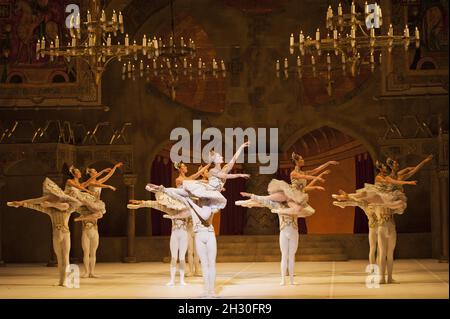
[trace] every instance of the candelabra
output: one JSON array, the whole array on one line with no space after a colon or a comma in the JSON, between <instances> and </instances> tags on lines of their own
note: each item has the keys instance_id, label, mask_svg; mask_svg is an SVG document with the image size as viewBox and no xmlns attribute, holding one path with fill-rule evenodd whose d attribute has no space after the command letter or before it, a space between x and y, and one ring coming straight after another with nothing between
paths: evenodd
<instances>
[{"instance_id":1,"label":"candelabra","mask_svg":"<svg viewBox=\"0 0 450 319\"><path fill-rule=\"evenodd\" d=\"M44 37L37 42L36 47L36 57L39 58L49 57L50 62L62 57L69 61L72 59L79 59L85 61L93 75L96 85L100 83L101 77L107 65L115 59L121 60L123 58L138 60L138 56L141 55L151 58L153 56L155 49L153 41L147 42L145 35L141 44L137 44L135 39L131 45L129 35L125 33L123 45L119 39L119 33L123 38L124 30L124 19L121 12L117 13L113 10L111 19L108 20L99 0L90 0L88 3L88 8L85 21L81 21L80 12L74 13L68 18L68 25L67 46L57 35L55 39L47 39Z\"/></svg>"},{"instance_id":2,"label":"candelabra","mask_svg":"<svg viewBox=\"0 0 450 319\"><path fill-rule=\"evenodd\" d=\"M133 63L129 61L122 66L122 80L128 79L145 78L146 81L155 80L163 82L166 86L172 99L176 100L176 88L183 80L188 81L194 81L223 78L226 77L226 69L224 61L217 61L213 58L211 62L205 62L205 58L197 57L197 48L194 41L190 38L186 41L182 36L177 40L175 36L175 30L173 6L173 0L170 1L171 30L169 40L164 42L160 36L157 40L156 36L151 40L152 54L152 58L146 60L142 59L139 63Z\"/></svg>"},{"instance_id":3,"label":"candelabra","mask_svg":"<svg viewBox=\"0 0 450 319\"><path fill-rule=\"evenodd\" d=\"M283 61L277 60L275 65L277 76L281 78L289 78L289 74L293 74L300 78L311 75L315 77L320 76L327 80L328 95L331 95L331 86L333 75L340 71L345 76L349 74L354 77L360 74L361 67L368 66L373 73L376 65L382 62L383 50L391 54L394 47L403 47L406 52L412 43L418 48L420 44L420 34L417 26L414 31L414 37L409 36L411 35L407 24L403 31L403 35L395 35L392 23L388 28L386 36L381 34L380 28L383 23L382 12L381 8L377 3L369 5L365 3L363 12L357 12L355 3L351 2L350 13L344 13L340 2L337 11L337 15L333 14L333 9L329 6L326 13L326 37L324 38L318 27L315 33L315 37L305 36L301 30L296 40L292 32L289 39L289 51L292 56L296 51L298 54L295 63L290 63L287 57Z\"/></svg>"}]
</instances>

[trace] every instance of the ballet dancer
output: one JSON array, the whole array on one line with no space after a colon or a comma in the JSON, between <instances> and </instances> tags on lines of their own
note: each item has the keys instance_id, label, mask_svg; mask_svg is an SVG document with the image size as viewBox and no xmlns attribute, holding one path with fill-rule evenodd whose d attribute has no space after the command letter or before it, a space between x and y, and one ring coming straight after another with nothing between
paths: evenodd
<instances>
[{"instance_id":1,"label":"ballet dancer","mask_svg":"<svg viewBox=\"0 0 450 319\"><path fill-rule=\"evenodd\" d=\"M381 278L380 283L386 283L386 271L387 273L387 283L396 283L393 277L394 252L396 244L397 235L394 214L402 214L405 210L395 210L382 207L378 207L377 210L379 216L378 229L379 262L379 269ZM391 170L390 178L397 180L402 181L409 179L421 169L424 165L432 160L433 156L430 155L417 165L413 167L408 167L404 169L400 169L397 161L389 158L385 161L387 165ZM398 199L405 201L405 209L406 207L407 198L404 193L403 184L391 184L390 192Z\"/></svg>"},{"instance_id":2,"label":"ballet dancer","mask_svg":"<svg viewBox=\"0 0 450 319\"><path fill-rule=\"evenodd\" d=\"M105 203L96 197L96 193L86 188L86 187L98 177L106 172L106 173L110 172L111 168L107 168L91 176L88 180L84 182L79 182L82 176L80 170L76 168L72 165L69 169L69 172L72 178L67 180L65 189L65 193L79 200L83 205L78 212L81 214L79 217L75 218L75 221L81 221L87 219L95 218L100 219L106 211L105 208Z\"/></svg>"},{"instance_id":3,"label":"ballet dancer","mask_svg":"<svg viewBox=\"0 0 450 319\"><path fill-rule=\"evenodd\" d=\"M67 287L66 279L69 270L70 234L68 222L70 217L82 204L80 201L66 194L52 181L46 177L43 183L43 192L44 196L38 198L26 200L8 202L7 205L14 208L22 207L31 209L45 214L50 217L52 225L52 238L53 248L57 258L57 267L59 275L59 281L57 285Z\"/></svg>"},{"instance_id":4,"label":"ballet dancer","mask_svg":"<svg viewBox=\"0 0 450 319\"><path fill-rule=\"evenodd\" d=\"M170 264L170 281L166 284L172 287L175 283L177 260L179 260L179 265L180 285L186 285L184 280L185 274L185 258L189 243L188 224L188 217L183 218L175 218L171 219L172 225L170 240L171 261ZM157 200L153 201L131 200L127 207L131 209L135 209L143 207L153 208L161 211L167 214L178 214L179 212L160 204L161 201L172 200L164 196L160 191L157 195ZM194 180L201 176L205 170L209 169L209 165L203 167L196 173L186 177L188 171L187 167L184 163L180 162L178 163L174 163L174 168L179 172L179 176L176 178L175 183L178 188L182 186L183 181L188 180ZM187 209L184 205L182 209ZM190 216L190 212L186 215Z\"/></svg>"},{"instance_id":5,"label":"ballet dancer","mask_svg":"<svg viewBox=\"0 0 450 319\"><path fill-rule=\"evenodd\" d=\"M312 170L306 171L301 171L304 164L304 159L296 153L292 153L291 160L295 164L295 168L290 172L291 184L289 184L284 181L273 179L268 186L268 196L260 196L244 192L240 195L251 198L247 200L236 201L235 205L246 207L265 207L270 209L272 213L278 214L280 231L279 237L279 241L281 253L281 261L280 265L281 275L280 285L285 285L286 270L288 270L290 278L291 285L295 285L294 275L295 261L295 256L298 246L299 237L298 228L298 218L311 216L315 211L312 207L308 205L309 195L306 193L313 190L324 190L323 186L314 186L318 182L324 182L323 176L331 172L325 169L330 165L338 165L337 161L330 161Z\"/></svg>"},{"instance_id":6,"label":"ballet dancer","mask_svg":"<svg viewBox=\"0 0 450 319\"><path fill-rule=\"evenodd\" d=\"M96 257L96 253L99 243L98 221L98 217L90 214L85 219L81 220L82 226L82 235L81 237L83 253L83 260L85 271L81 276L83 278L99 278L95 273ZM87 168L86 173L90 178L89 182L85 186L88 190L92 192L97 199L100 199L101 192L103 188L115 191L117 189L111 185L107 185L104 183L110 179L117 169L121 167L124 164L120 162L115 165L112 168L106 175L100 178L98 172L93 168Z\"/></svg>"},{"instance_id":7,"label":"ballet dancer","mask_svg":"<svg viewBox=\"0 0 450 319\"><path fill-rule=\"evenodd\" d=\"M391 269L393 265L393 253L396 241L395 224L392 213L402 214L406 208L406 196L397 190L398 187L404 185L416 185L417 181L405 181L399 180L388 174L388 166L377 161L375 166L379 173L376 175L374 185L366 183L362 189L358 189L354 194L348 194L341 189L338 194L333 194L332 197L338 200L332 203L342 208L348 206L360 206L373 221L373 227L369 227L369 262L373 272L375 261L378 266L380 277L379 283L382 284L386 283L384 276L386 265L386 259L388 259L388 283L393 282ZM389 243L390 241L391 253L392 254L388 254ZM378 246L378 258L376 258L376 250ZM369 226L371 221L369 218Z\"/></svg>"},{"instance_id":8,"label":"ballet dancer","mask_svg":"<svg viewBox=\"0 0 450 319\"><path fill-rule=\"evenodd\" d=\"M165 215L165 217L172 218L185 218L191 215L193 220L193 230L195 234L195 243L200 260L203 274L205 296L215 296L216 263L217 247L216 239L214 229L212 222L213 216L226 206L227 200L221 193L226 179L243 178L248 178L249 174L229 174L237 159L244 149L249 145L248 141L240 146L229 163L222 168L223 158L218 152L210 152L209 157L209 162L215 166L209 171L207 184L201 181L189 180L183 181L182 188L166 188L151 184L146 185L146 189L155 193L162 192L166 194L170 197L184 203L189 210L185 210L177 216L169 215ZM197 199L198 205L193 201L193 197Z\"/></svg>"}]
</instances>

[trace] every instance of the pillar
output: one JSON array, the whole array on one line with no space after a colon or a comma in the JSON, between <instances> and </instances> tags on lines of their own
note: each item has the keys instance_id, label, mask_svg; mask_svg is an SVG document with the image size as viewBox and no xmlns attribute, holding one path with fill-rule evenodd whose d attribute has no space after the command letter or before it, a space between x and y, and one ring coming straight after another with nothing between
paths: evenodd
<instances>
[{"instance_id":1,"label":"pillar","mask_svg":"<svg viewBox=\"0 0 450 319\"><path fill-rule=\"evenodd\" d=\"M246 214L246 223L244 229L244 235L273 235L278 233L278 216L266 208L259 208L256 207L252 208L248 208ZM259 174L259 165L255 164L244 164L244 172L251 175L246 184L246 192L248 192L257 195L267 195L267 187L269 183L275 176L271 174Z\"/></svg>"},{"instance_id":2,"label":"pillar","mask_svg":"<svg viewBox=\"0 0 450 319\"><path fill-rule=\"evenodd\" d=\"M2 223L3 211L1 207L0 208L0 266L4 266L5 264L2 257ZM2 177L0 177L0 197L2 193L2 188L5 186L6 182L4 178Z\"/></svg>"},{"instance_id":3,"label":"pillar","mask_svg":"<svg viewBox=\"0 0 450 319\"><path fill-rule=\"evenodd\" d=\"M133 263L137 261L135 254L135 210L129 209L128 208L127 227L127 254L123 261L126 263ZM128 193L128 200L134 199L134 189L137 178L135 174L124 174L124 183L127 187Z\"/></svg>"},{"instance_id":4,"label":"pillar","mask_svg":"<svg viewBox=\"0 0 450 319\"><path fill-rule=\"evenodd\" d=\"M441 230L441 246L440 262L448 262L448 258L449 240L448 235L449 237L448 220L449 210L448 201L449 199L448 194L449 188L448 179L449 175L448 174L448 170L443 170L438 173L439 179L440 208Z\"/></svg>"}]
</instances>

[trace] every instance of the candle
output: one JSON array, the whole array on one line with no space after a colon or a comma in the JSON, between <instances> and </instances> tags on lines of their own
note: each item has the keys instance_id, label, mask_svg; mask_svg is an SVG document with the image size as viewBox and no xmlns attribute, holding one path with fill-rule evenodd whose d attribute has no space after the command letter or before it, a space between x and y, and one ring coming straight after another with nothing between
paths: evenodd
<instances>
[{"instance_id":1,"label":"candle","mask_svg":"<svg viewBox=\"0 0 450 319\"><path fill-rule=\"evenodd\" d=\"M106 17L105 12L106 11L102 10L100 21L103 22L107 21L106 20Z\"/></svg>"},{"instance_id":2,"label":"candle","mask_svg":"<svg viewBox=\"0 0 450 319\"><path fill-rule=\"evenodd\" d=\"M144 67L143 60L140 60L140 71L143 71Z\"/></svg>"},{"instance_id":3,"label":"candle","mask_svg":"<svg viewBox=\"0 0 450 319\"><path fill-rule=\"evenodd\" d=\"M409 33L409 29L407 24L405 27L404 34L404 36L407 38L409 38L410 34Z\"/></svg>"},{"instance_id":4,"label":"candle","mask_svg":"<svg viewBox=\"0 0 450 319\"><path fill-rule=\"evenodd\" d=\"M143 35L142 46L145 47L147 46L147 38L145 34Z\"/></svg>"},{"instance_id":5,"label":"candle","mask_svg":"<svg viewBox=\"0 0 450 319\"><path fill-rule=\"evenodd\" d=\"M202 67L202 61L200 57L198 60L198 69L201 69Z\"/></svg>"},{"instance_id":6,"label":"candle","mask_svg":"<svg viewBox=\"0 0 450 319\"><path fill-rule=\"evenodd\" d=\"M110 47L111 45L111 36L112 35L108 34L107 42L107 46Z\"/></svg>"},{"instance_id":7,"label":"candle","mask_svg":"<svg viewBox=\"0 0 450 319\"><path fill-rule=\"evenodd\" d=\"M180 39L180 46L183 47L184 45L184 39L182 36Z\"/></svg>"},{"instance_id":8,"label":"candle","mask_svg":"<svg viewBox=\"0 0 450 319\"><path fill-rule=\"evenodd\" d=\"M37 55L39 51L41 46L40 40L38 40L36 46L36 53Z\"/></svg>"},{"instance_id":9,"label":"candle","mask_svg":"<svg viewBox=\"0 0 450 319\"><path fill-rule=\"evenodd\" d=\"M312 65L315 65L315 60L314 56L311 56L311 61Z\"/></svg>"},{"instance_id":10,"label":"candle","mask_svg":"<svg viewBox=\"0 0 450 319\"><path fill-rule=\"evenodd\" d=\"M304 42L304 36L302 31L300 31L299 40L299 42L302 46Z\"/></svg>"},{"instance_id":11,"label":"candle","mask_svg":"<svg viewBox=\"0 0 450 319\"><path fill-rule=\"evenodd\" d=\"M351 13L353 16L356 12L356 10L354 2L352 0L351 7Z\"/></svg>"},{"instance_id":12,"label":"candle","mask_svg":"<svg viewBox=\"0 0 450 319\"><path fill-rule=\"evenodd\" d=\"M353 25L351 27L351 38L356 38L356 31Z\"/></svg>"},{"instance_id":13,"label":"candle","mask_svg":"<svg viewBox=\"0 0 450 319\"><path fill-rule=\"evenodd\" d=\"M90 23L91 21L91 15L89 9L87 12L87 22Z\"/></svg>"},{"instance_id":14,"label":"candle","mask_svg":"<svg viewBox=\"0 0 450 319\"><path fill-rule=\"evenodd\" d=\"M334 29L333 32L333 39L336 40L337 40L338 36L338 32L337 29Z\"/></svg>"},{"instance_id":15,"label":"candle","mask_svg":"<svg viewBox=\"0 0 450 319\"><path fill-rule=\"evenodd\" d=\"M301 65L301 60L299 55L297 58L297 67L300 67Z\"/></svg>"},{"instance_id":16,"label":"candle","mask_svg":"<svg viewBox=\"0 0 450 319\"><path fill-rule=\"evenodd\" d=\"M55 47L58 48L59 48L60 42L59 43L59 38L60 37L56 36L55 43Z\"/></svg>"},{"instance_id":17,"label":"candle","mask_svg":"<svg viewBox=\"0 0 450 319\"><path fill-rule=\"evenodd\" d=\"M393 36L393 28L392 24L389 25L388 36L391 37Z\"/></svg>"},{"instance_id":18,"label":"candle","mask_svg":"<svg viewBox=\"0 0 450 319\"><path fill-rule=\"evenodd\" d=\"M320 42L320 32L319 28L317 28L316 33L316 41Z\"/></svg>"},{"instance_id":19,"label":"candle","mask_svg":"<svg viewBox=\"0 0 450 319\"><path fill-rule=\"evenodd\" d=\"M415 30L415 38L416 40L420 40L420 36L418 27L416 25Z\"/></svg>"},{"instance_id":20,"label":"candle","mask_svg":"<svg viewBox=\"0 0 450 319\"><path fill-rule=\"evenodd\" d=\"M330 5L327 10L327 20L330 19L334 18L333 17L333 11L331 7L331 5Z\"/></svg>"},{"instance_id":21,"label":"candle","mask_svg":"<svg viewBox=\"0 0 450 319\"><path fill-rule=\"evenodd\" d=\"M126 34L125 39L125 46L129 46L129 39L128 34Z\"/></svg>"},{"instance_id":22,"label":"candle","mask_svg":"<svg viewBox=\"0 0 450 319\"><path fill-rule=\"evenodd\" d=\"M153 66L152 64L154 70L155 68L156 70L157 66L156 59L153 59Z\"/></svg>"},{"instance_id":23,"label":"candle","mask_svg":"<svg viewBox=\"0 0 450 319\"><path fill-rule=\"evenodd\" d=\"M113 10L112 19L113 23L116 23L117 21L117 15L115 11L116 10Z\"/></svg>"},{"instance_id":24,"label":"candle","mask_svg":"<svg viewBox=\"0 0 450 319\"><path fill-rule=\"evenodd\" d=\"M294 46L294 35L295 34L291 33L289 41L290 41L290 46Z\"/></svg>"},{"instance_id":25,"label":"candle","mask_svg":"<svg viewBox=\"0 0 450 319\"><path fill-rule=\"evenodd\" d=\"M341 3L339 3L338 8L338 16L342 16L343 13Z\"/></svg>"},{"instance_id":26,"label":"candle","mask_svg":"<svg viewBox=\"0 0 450 319\"><path fill-rule=\"evenodd\" d=\"M366 15L370 14L369 13L369 10L367 2L367 0L364 5L365 16Z\"/></svg>"},{"instance_id":27,"label":"candle","mask_svg":"<svg viewBox=\"0 0 450 319\"><path fill-rule=\"evenodd\" d=\"M124 63L122 69L122 73L125 74L126 72L126 63Z\"/></svg>"},{"instance_id":28,"label":"candle","mask_svg":"<svg viewBox=\"0 0 450 319\"><path fill-rule=\"evenodd\" d=\"M284 68L287 69L288 69L288 60L286 57L284 60Z\"/></svg>"},{"instance_id":29,"label":"candle","mask_svg":"<svg viewBox=\"0 0 450 319\"><path fill-rule=\"evenodd\" d=\"M183 60L183 67L186 68L187 68L187 60L185 57Z\"/></svg>"},{"instance_id":30,"label":"candle","mask_svg":"<svg viewBox=\"0 0 450 319\"><path fill-rule=\"evenodd\" d=\"M123 24L123 17L121 11L119 11L119 24Z\"/></svg>"},{"instance_id":31,"label":"candle","mask_svg":"<svg viewBox=\"0 0 450 319\"><path fill-rule=\"evenodd\" d=\"M374 62L374 56L372 51L370 54L370 63L373 64Z\"/></svg>"},{"instance_id":32,"label":"candle","mask_svg":"<svg viewBox=\"0 0 450 319\"><path fill-rule=\"evenodd\" d=\"M276 70L279 71L280 69L280 63L278 59L276 62Z\"/></svg>"},{"instance_id":33,"label":"candle","mask_svg":"<svg viewBox=\"0 0 450 319\"><path fill-rule=\"evenodd\" d=\"M225 71L226 70L224 61L222 59L221 62L221 67L222 71Z\"/></svg>"},{"instance_id":34,"label":"candle","mask_svg":"<svg viewBox=\"0 0 450 319\"><path fill-rule=\"evenodd\" d=\"M128 72L131 72L131 67L132 69L131 63L129 60L127 68Z\"/></svg>"},{"instance_id":35,"label":"candle","mask_svg":"<svg viewBox=\"0 0 450 319\"><path fill-rule=\"evenodd\" d=\"M331 58L329 53L327 53L327 64L331 64Z\"/></svg>"}]
</instances>

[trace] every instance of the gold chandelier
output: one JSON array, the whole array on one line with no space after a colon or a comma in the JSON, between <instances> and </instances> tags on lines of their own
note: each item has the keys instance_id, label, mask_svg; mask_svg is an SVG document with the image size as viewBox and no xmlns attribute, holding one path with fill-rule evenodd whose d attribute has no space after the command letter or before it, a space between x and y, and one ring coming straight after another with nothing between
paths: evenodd
<instances>
[{"instance_id":1,"label":"gold chandelier","mask_svg":"<svg viewBox=\"0 0 450 319\"><path fill-rule=\"evenodd\" d=\"M197 57L197 48L194 41L190 38L186 41L183 37L176 39L175 34L175 30L173 6L173 0L170 0L171 30L169 39L165 41L160 37L157 40L155 36L151 41L152 56L147 55L147 60L142 59L139 63L133 63L129 61L122 66L122 80L129 79L144 78L148 81L153 80L158 80L165 84L169 92L170 97L174 100L176 99L176 89L179 85L181 81L194 81L222 78L226 77L226 67L224 61L217 61L213 58L211 62L206 62L204 58Z\"/></svg>"},{"instance_id":2,"label":"gold chandelier","mask_svg":"<svg viewBox=\"0 0 450 319\"><path fill-rule=\"evenodd\" d=\"M37 58L49 57L50 61L53 61L59 57L64 57L68 62L72 59L80 59L86 63L93 75L96 84L99 84L103 73L107 65L115 59L129 58L137 60L139 55L151 57L154 53L153 41L148 43L144 35L142 44L137 44L135 39L131 45L129 35L125 34L122 45L118 37L119 32L123 38L124 30L124 21L121 11L117 14L114 9L110 20L107 19L105 12L99 0L89 0L85 21L81 21L80 12L73 13L68 20L69 40L66 45L57 35L55 39L46 39L43 37L36 43L36 54Z\"/></svg>"},{"instance_id":3,"label":"gold chandelier","mask_svg":"<svg viewBox=\"0 0 450 319\"><path fill-rule=\"evenodd\" d=\"M407 24L403 30L403 34L395 35L392 23L388 29L387 34L382 35L380 31L383 21L381 8L377 3L369 5L365 3L363 12L357 12L355 3L351 2L349 13L344 13L340 2L335 15L332 6L328 7L326 14L326 38L317 27L314 37L305 36L301 30L296 38L292 32L289 39L289 51L292 56L296 51L298 54L293 63L289 63L289 59L277 60L275 65L277 77L288 79L290 74L300 79L305 76L319 77L326 80L328 96L332 93L333 75L339 72L344 76L349 74L354 77L360 74L361 67L369 67L371 72L374 72L376 65L381 63L383 51L387 51L390 55L394 47L403 47L406 52L413 43L417 49L420 44L420 35L417 26L414 31L414 36L411 35Z\"/></svg>"}]
</instances>

